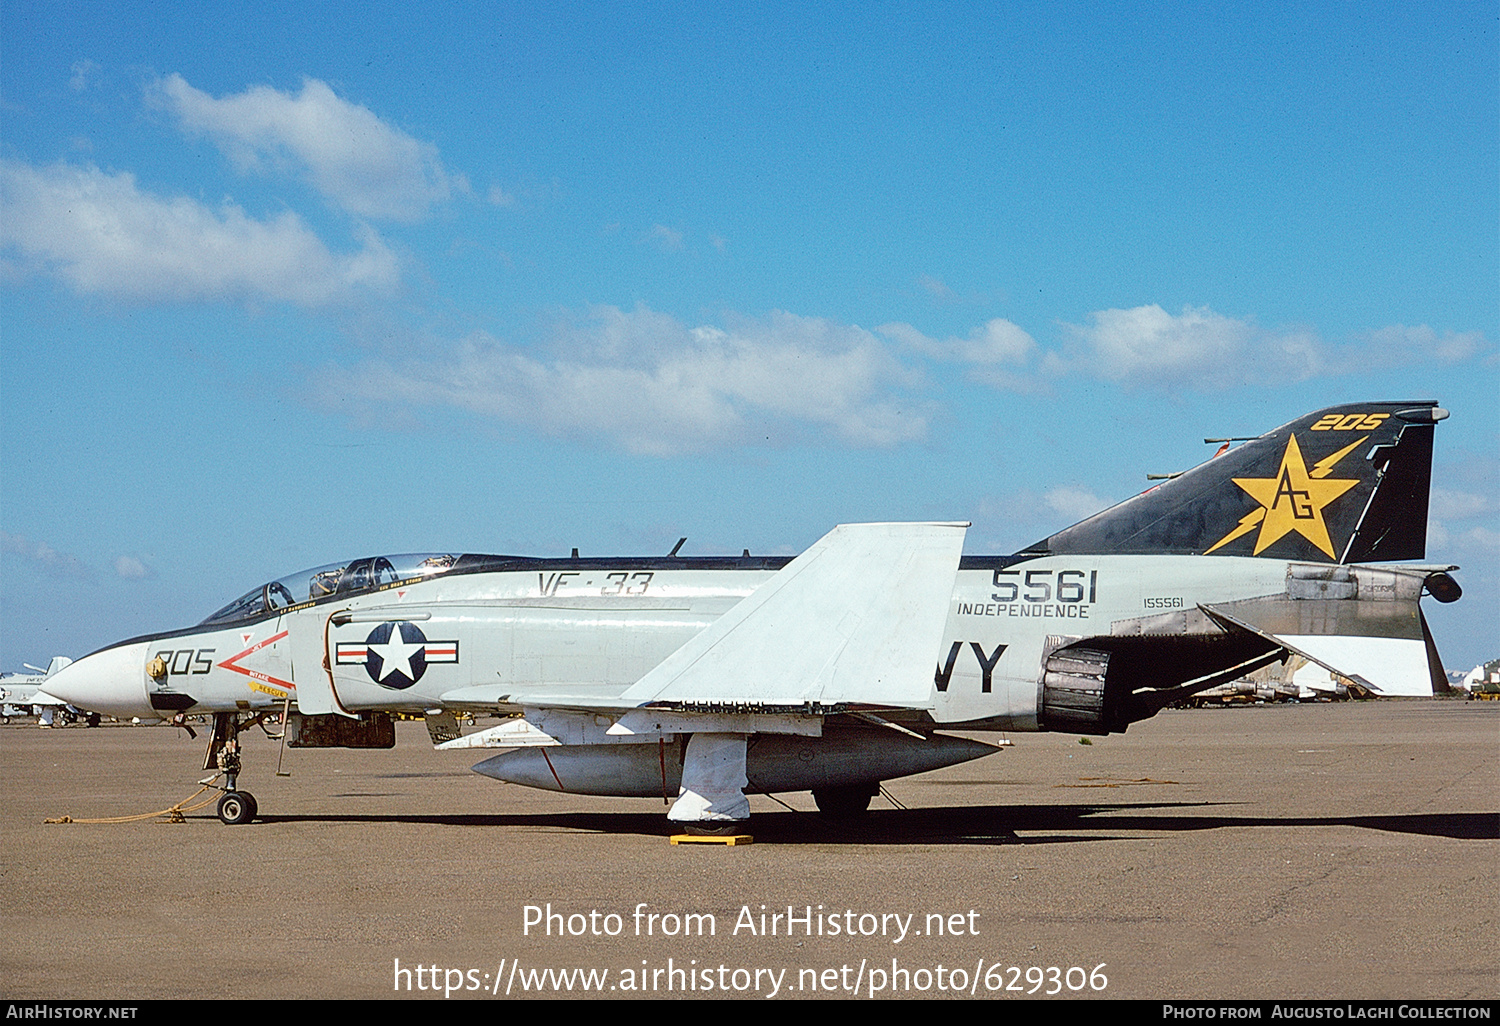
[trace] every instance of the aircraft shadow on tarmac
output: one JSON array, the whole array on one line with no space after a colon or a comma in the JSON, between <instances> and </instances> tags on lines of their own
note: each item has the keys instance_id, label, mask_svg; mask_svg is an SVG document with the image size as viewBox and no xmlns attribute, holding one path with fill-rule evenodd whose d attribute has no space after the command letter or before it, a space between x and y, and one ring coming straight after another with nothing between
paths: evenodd
<instances>
[{"instance_id":1,"label":"aircraft shadow on tarmac","mask_svg":"<svg viewBox=\"0 0 1500 1026\"><path fill-rule=\"evenodd\" d=\"M1231 807L1226 803L1187 802L1042 806L999 805L877 810L856 818L834 821L811 812L755 812L748 832L763 842L880 845L947 843L985 845L1075 843L1126 839L1131 833L1166 834L1218 829L1270 827L1284 829L1346 827L1455 839L1500 840L1500 812L1355 816L1259 816L1207 811ZM518 815L494 814L426 815L265 815L258 823L402 823L663 836L673 832L659 811L647 812L589 812ZM1184 809L1184 815L1162 811Z\"/></svg>"}]
</instances>

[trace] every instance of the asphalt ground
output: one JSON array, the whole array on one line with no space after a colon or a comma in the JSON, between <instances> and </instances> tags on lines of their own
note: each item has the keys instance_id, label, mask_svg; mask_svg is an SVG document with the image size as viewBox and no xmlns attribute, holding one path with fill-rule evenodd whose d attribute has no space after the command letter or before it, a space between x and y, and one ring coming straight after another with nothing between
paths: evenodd
<instances>
[{"instance_id":1,"label":"asphalt ground","mask_svg":"<svg viewBox=\"0 0 1500 1026\"><path fill-rule=\"evenodd\" d=\"M432 751L421 723L402 723L395 751L288 750L278 779L276 743L247 733L242 786L257 795L262 816L250 826L223 827L210 805L180 823L44 824L46 817L108 817L166 808L193 792L205 742L166 727L0 727L0 993L11 999L293 998L718 997L1018 997L1194 999L1497 999L1500 991L1500 703L1414 700L1166 712L1111 738L1014 734L1015 747L977 762L886 785L905 810L879 798L863 822L836 826L811 813L811 796L753 797L753 845L672 847L660 801L567 796L496 783L468 772L484 753Z\"/></svg>"}]
</instances>

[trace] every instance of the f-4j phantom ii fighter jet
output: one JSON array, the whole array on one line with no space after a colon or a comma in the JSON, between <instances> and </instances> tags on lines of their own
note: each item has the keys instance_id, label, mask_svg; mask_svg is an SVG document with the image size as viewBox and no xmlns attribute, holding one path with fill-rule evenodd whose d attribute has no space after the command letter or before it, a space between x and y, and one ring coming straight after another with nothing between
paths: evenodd
<instances>
[{"instance_id":1,"label":"f-4j phantom ii fighter jet","mask_svg":"<svg viewBox=\"0 0 1500 1026\"><path fill-rule=\"evenodd\" d=\"M492 778L579 794L675 797L668 818L700 832L735 830L750 815L746 793L810 790L825 813L862 812L883 780L974 759L996 748L945 731L1116 733L1179 699L1296 654L1379 695L1429 694L1444 672L1418 602L1423 593L1445 602L1460 597L1451 566L1376 565L1424 557L1433 432L1447 412L1428 401L1349 404L1307 415L1009 556L961 556L965 524L864 524L838 527L798 557L541 558L445 553L366 558L287 575L257 587L193 627L123 641L73 663L48 683L58 698L118 716L159 717L211 712L216 723L206 766L226 774L219 815L227 824L253 819L257 803L237 787L240 729L285 708L293 746L385 747L394 744L392 712L421 713L442 746L507 749L474 767ZM454 713L506 714L499 726L459 738Z\"/></svg>"}]
</instances>

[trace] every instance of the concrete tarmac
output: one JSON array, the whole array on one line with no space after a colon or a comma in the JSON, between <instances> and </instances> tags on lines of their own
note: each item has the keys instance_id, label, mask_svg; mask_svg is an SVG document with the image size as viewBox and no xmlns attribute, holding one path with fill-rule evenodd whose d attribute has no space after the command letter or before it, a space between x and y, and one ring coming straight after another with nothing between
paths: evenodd
<instances>
[{"instance_id":1,"label":"concrete tarmac","mask_svg":"<svg viewBox=\"0 0 1500 1026\"><path fill-rule=\"evenodd\" d=\"M1018 997L1196 999L1497 999L1500 982L1500 703L1412 700L1165 712L1111 738L1016 734L1014 748L963 766L887 784L903 810L878 797L868 818L847 826L752 797L754 845L671 847L660 801L574 797L500 784L468 772L485 752L433 752L421 723L402 723L395 751L289 750L276 778L277 744L246 733L244 787L257 795L262 816L250 826L223 827L210 805L179 822L44 825L46 817L101 818L166 808L193 792L205 742L166 727L0 727L0 994L21 999L500 997ZM814 808L806 793L782 796L795 810Z\"/></svg>"}]
</instances>

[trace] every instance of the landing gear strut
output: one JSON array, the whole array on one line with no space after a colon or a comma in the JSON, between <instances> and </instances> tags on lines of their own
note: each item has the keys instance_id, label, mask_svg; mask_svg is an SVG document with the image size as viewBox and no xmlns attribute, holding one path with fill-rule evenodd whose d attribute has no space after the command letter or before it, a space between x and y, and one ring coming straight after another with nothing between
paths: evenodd
<instances>
[{"instance_id":1,"label":"landing gear strut","mask_svg":"<svg viewBox=\"0 0 1500 1026\"><path fill-rule=\"evenodd\" d=\"M258 806L253 794L238 790L238 776L241 768L238 736L240 725L237 712L222 712L214 714L214 729L205 760L204 769L215 769L225 777L224 793L218 804L217 815L226 826L252 822L258 811Z\"/></svg>"},{"instance_id":2,"label":"landing gear strut","mask_svg":"<svg viewBox=\"0 0 1500 1026\"><path fill-rule=\"evenodd\" d=\"M688 834L698 836L730 836L740 833L748 823L750 813L748 800L742 790L748 783L746 772L747 735L734 733L700 732L691 735L686 745L679 796L667 814L669 822L680 826Z\"/></svg>"}]
</instances>

